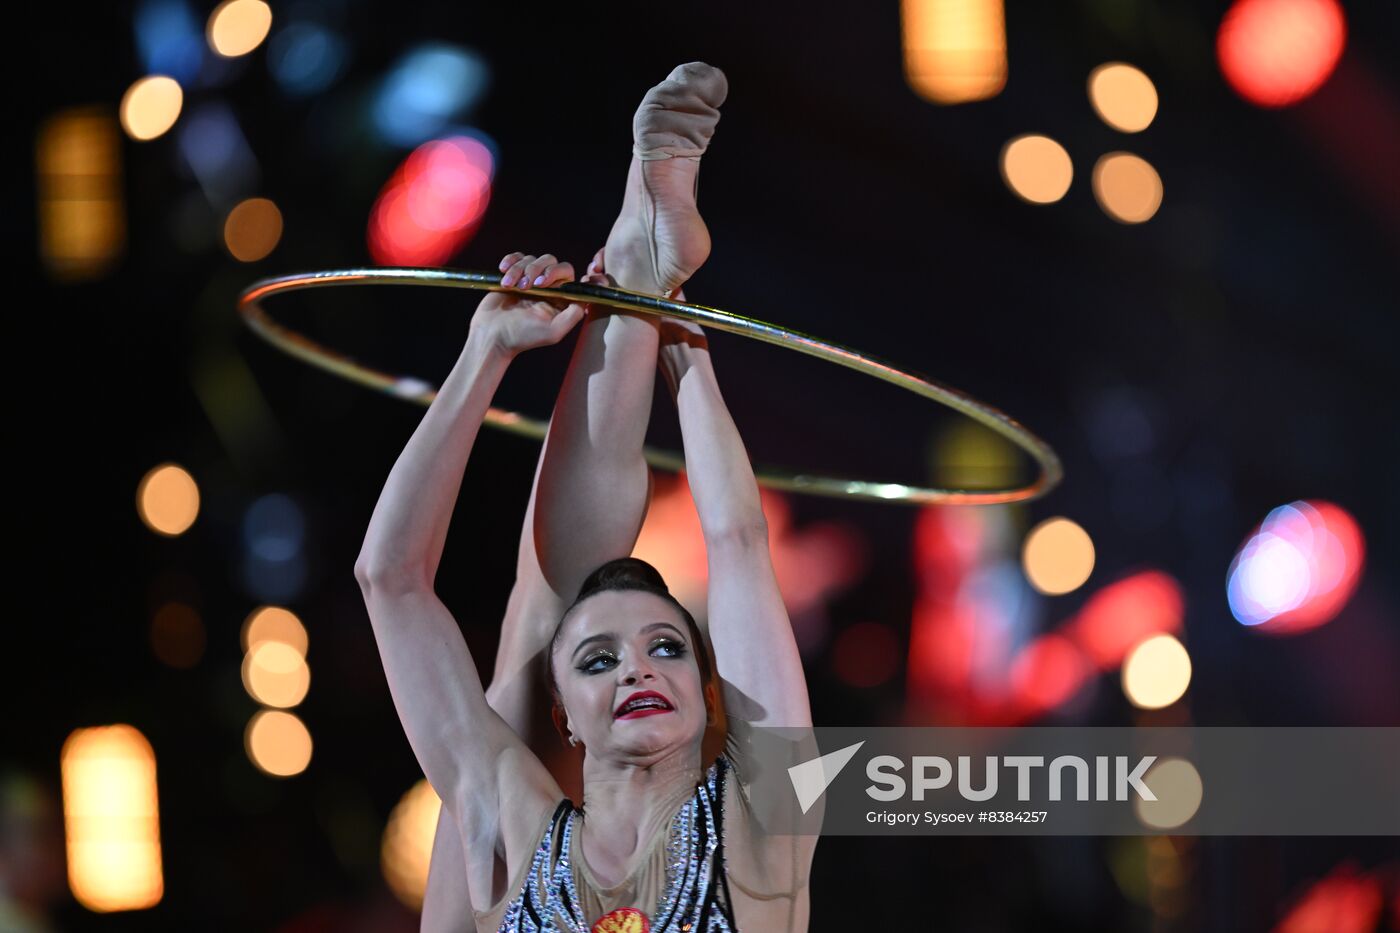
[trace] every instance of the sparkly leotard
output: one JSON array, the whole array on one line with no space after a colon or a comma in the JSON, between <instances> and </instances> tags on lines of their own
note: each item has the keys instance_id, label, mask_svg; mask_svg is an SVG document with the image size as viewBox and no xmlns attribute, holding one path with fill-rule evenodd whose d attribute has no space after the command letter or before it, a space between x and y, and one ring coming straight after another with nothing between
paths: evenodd
<instances>
[{"instance_id":1,"label":"sparkly leotard","mask_svg":"<svg viewBox=\"0 0 1400 933\"><path fill-rule=\"evenodd\" d=\"M708 770L704 781L671 820L666 846L666 882L659 904L637 905L649 914L651 933L738 933L726 873L723 832L725 783L732 770L732 763L722 754ZM536 850L523 883L503 914L497 933L589 933L590 927L580 911L581 900L574 875L572 843L578 811L567 798L558 805Z\"/></svg>"}]
</instances>

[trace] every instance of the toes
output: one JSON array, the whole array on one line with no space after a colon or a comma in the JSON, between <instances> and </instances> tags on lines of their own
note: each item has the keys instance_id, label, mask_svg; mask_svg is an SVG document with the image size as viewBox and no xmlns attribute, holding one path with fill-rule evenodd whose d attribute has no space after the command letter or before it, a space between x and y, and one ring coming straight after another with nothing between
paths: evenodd
<instances>
[{"instance_id":1,"label":"toes","mask_svg":"<svg viewBox=\"0 0 1400 933\"><path fill-rule=\"evenodd\" d=\"M718 109L727 96L727 80L722 71L707 64L697 62L678 66L665 80L648 91L633 119L634 145L642 151L671 150L689 155L698 154L707 148L720 116Z\"/></svg>"}]
</instances>

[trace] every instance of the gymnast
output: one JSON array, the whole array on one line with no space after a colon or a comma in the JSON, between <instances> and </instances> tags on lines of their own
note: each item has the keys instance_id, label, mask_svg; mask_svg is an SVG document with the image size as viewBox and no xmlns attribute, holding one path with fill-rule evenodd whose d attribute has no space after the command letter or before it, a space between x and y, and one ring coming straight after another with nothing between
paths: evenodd
<instances>
[{"instance_id":1,"label":"gymnast","mask_svg":"<svg viewBox=\"0 0 1400 933\"><path fill-rule=\"evenodd\" d=\"M422 771L443 801L423 915L424 930L766 933L807 930L814 835L765 834L750 804L748 735L755 726L811 726L804 671L773 570L758 489L745 448L719 392L704 333L692 323L505 291L489 293L476 308L461 356L392 469L373 513L355 569L397 712ZM491 685L484 689L457 622L434 592L434 580L466 463L492 397L511 359L525 350L557 343L582 322L536 468ZM711 240L696 205L699 161L715 129L728 84L719 69L695 62L678 68L646 94L633 120L634 145L621 212L582 280L672 298L708 257ZM651 476L642 451L658 364L675 401L684 440L686 474L702 527L708 561L708 633L701 630L652 566L631 556L651 497ZM551 256L511 253L500 262L504 288L549 287L574 280L574 267ZM531 712L542 698L550 702L555 736ZM575 806L561 788L578 786L583 803Z\"/></svg>"}]
</instances>

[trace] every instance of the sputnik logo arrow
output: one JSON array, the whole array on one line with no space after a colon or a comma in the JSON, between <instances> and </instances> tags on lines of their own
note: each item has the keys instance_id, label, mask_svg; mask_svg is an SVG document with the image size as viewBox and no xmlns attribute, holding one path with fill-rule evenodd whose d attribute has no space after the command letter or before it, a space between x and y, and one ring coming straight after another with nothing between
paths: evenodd
<instances>
[{"instance_id":1,"label":"sputnik logo arrow","mask_svg":"<svg viewBox=\"0 0 1400 933\"><path fill-rule=\"evenodd\" d=\"M789 768L788 772L803 813L806 814L862 746L864 741L857 743Z\"/></svg>"}]
</instances>

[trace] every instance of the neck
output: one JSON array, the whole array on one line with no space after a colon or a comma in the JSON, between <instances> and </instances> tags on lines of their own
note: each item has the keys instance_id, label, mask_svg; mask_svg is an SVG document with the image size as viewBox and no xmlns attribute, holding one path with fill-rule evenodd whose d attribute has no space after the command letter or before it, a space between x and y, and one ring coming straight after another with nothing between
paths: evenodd
<instances>
[{"instance_id":1,"label":"neck","mask_svg":"<svg viewBox=\"0 0 1400 933\"><path fill-rule=\"evenodd\" d=\"M630 850L643 842L659 824L669 820L684 801L689 799L703 776L699 747L687 747L655 757L635 758L607 758L586 753L583 766L583 808L590 835L596 839L604 833L617 849Z\"/></svg>"}]
</instances>

